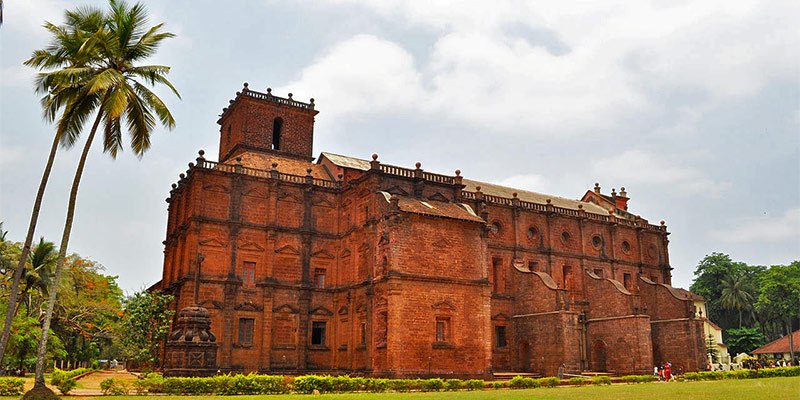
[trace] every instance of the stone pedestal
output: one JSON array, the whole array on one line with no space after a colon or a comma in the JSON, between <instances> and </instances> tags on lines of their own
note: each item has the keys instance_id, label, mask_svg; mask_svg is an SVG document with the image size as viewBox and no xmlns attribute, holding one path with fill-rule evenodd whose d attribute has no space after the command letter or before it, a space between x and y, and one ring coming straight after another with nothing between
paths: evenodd
<instances>
[{"instance_id":1,"label":"stone pedestal","mask_svg":"<svg viewBox=\"0 0 800 400\"><path fill-rule=\"evenodd\" d=\"M164 376L211 376L217 372L217 352L218 346L215 335L210 330L211 321L208 310L198 305L194 305L185 308L180 311L178 318L166 344L166 355L164 363Z\"/></svg>"}]
</instances>

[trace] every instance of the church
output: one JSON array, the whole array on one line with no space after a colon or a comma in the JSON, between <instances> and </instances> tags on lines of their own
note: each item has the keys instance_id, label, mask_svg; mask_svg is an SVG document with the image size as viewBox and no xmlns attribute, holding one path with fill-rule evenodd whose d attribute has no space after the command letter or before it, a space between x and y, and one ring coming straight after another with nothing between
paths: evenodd
<instances>
[{"instance_id":1,"label":"church","mask_svg":"<svg viewBox=\"0 0 800 400\"><path fill-rule=\"evenodd\" d=\"M618 374L651 374L654 365L671 362L674 368L692 372L706 368L701 297L671 286L667 228L663 221L655 225L630 211L625 188L605 194L597 183L577 200L469 180L456 169L452 174L424 170L422 163L406 167L387 164L374 153L368 160L323 152L315 159L312 148L316 107L313 99L305 102L249 89L247 82L221 114L218 162L207 159L203 150L169 192L163 275L154 288L175 295L175 311L197 305L210 319L210 331L219 349L211 362L220 371L276 373L344 373L394 377L430 376L485 377L504 371L554 376L562 366L567 371L594 371Z\"/></svg>"}]
</instances>

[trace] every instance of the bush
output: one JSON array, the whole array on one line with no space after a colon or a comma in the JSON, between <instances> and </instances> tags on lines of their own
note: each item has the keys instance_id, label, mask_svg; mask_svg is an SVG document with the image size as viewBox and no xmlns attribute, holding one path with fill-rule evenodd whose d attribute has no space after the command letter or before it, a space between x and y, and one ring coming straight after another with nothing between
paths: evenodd
<instances>
[{"instance_id":1,"label":"bush","mask_svg":"<svg viewBox=\"0 0 800 400\"><path fill-rule=\"evenodd\" d=\"M303 375L294 379L294 387L295 391L303 393L311 393L316 390L322 393L333 391L333 383L330 376Z\"/></svg>"},{"instance_id":2,"label":"bush","mask_svg":"<svg viewBox=\"0 0 800 400\"><path fill-rule=\"evenodd\" d=\"M579 377L573 377L568 380L569 384L579 386L581 386L590 382L588 379Z\"/></svg>"},{"instance_id":3,"label":"bush","mask_svg":"<svg viewBox=\"0 0 800 400\"><path fill-rule=\"evenodd\" d=\"M515 377L508 381L508 387L515 388L535 388L540 387L540 382L536 379L518 376Z\"/></svg>"},{"instance_id":4,"label":"bush","mask_svg":"<svg viewBox=\"0 0 800 400\"><path fill-rule=\"evenodd\" d=\"M0 396L14 396L21 395L24 387L24 378L0 377Z\"/></svg>"},{"instance_id":5,"label":"bush","mask_svg":"<svg viewBox=\"0 0 800 400\"><path fill-rule=\"evenodd\" d=\"M129 395L130 387L128 383L124 381L118 380L111 378L109 378L101 381L100 386L102 393L108 395L107 394L120 396L123 395Z\"/></svg>"},{"instance_id":6,"label":"bush","mask_svg":"<svg viewBox=\"0 0 800 400\"><path fill-rule=\"evenodd\" d=\"M473 390L480 390L484 388L486 383L482 380L472 379L464 382L464 387L468 390L472 391Z\"/></svg>"},{"instance_id":7,"label":"bush","mask_svg":"<svg viewBox=\"0 0 800 400\"><path fill-rule=\"evenodd\" d=\"M556 377L546 377L544 378L538 378L537 382L540 387L547 387L551 388L559 386L561 380Z\"/></svg>"},{"instance_id":8,"label":"bush","mask_svg":"<svg viewBox=\"0 0 800 400\"><path fill-rule=\"evenodd\" d=\"M433 391L439 391L444 388L444 381L440 378L431 378L433 379L421 380L421 390L426 392Z\"/></svg>"},{"instance_id":9,"label":"bush","mask_svg":"<svg viewBox=\"0 0 800 400\"><path fill-rule=\"evenodd\" d=\"M444 389L448 391L455 391L460 389L464 387L464 384L462 380L458 379L449 379L444 381Z\"/></svg>"},{"instance_id":10,"label":"bush","mask_svg":"<svg viewBox=\"0 0 800 400\"><path fill-rule=\"evenodd\" d=\"M595 385L611 385L611 378L607 376L596 376L592 378L592 384Z\"/></svg>"},{"instance_id":11,"label":"bush","mask_svg":"<svg viewBox=\"0 0 800 400\"><path fill-rule=\"evenodd\" d=\"M57 387L62 394L66 395L70 394L68 393L77 386L77 382L75 379L71 378L66 378L61 380L57 386Z\"/></svg>"},{"instance_id":12,"label":"bush","mask_svg":"<svg viewBox=\"0 0 800 400\"><path fill-rule=\"evenodd\" d=\"M497 389L501 389L505 388L510 387L510 381L505 382L503 381L498 381L494 382L491 382L492 388Z\"/></svg>"}]
</instances>

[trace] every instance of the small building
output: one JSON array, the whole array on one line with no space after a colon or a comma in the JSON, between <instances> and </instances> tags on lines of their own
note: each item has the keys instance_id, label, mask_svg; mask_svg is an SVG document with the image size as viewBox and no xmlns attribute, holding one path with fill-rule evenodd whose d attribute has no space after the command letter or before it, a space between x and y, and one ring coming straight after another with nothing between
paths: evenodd
<instances>
[{"instance_id":1,"label":"small building","mask_svg":"<svg viewBox=\"0 0 800 400\"><path fill-rule=\"evenodd\" d=\"M758 357L771 357L777 359L782 359L789 360L791 357L789 335L786 335L759 348L753 351L753 354ZM792 333L792 341L795 357L800 356L800 330L797 330Z\"/></svg>"}]
</instances>

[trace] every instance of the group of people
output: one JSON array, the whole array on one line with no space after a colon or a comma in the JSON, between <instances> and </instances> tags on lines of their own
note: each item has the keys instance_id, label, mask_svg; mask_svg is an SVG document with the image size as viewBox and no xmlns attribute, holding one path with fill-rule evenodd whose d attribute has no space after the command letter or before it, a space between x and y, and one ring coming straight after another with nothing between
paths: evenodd
<instances>
[{"instance_id":1,"label":"group of people","mask_svg":"<svg viewBox=\"0 0 800 400\"><path fill-rule=\"evenodd\" d=\"M657 377L659 381L667 382L671 380L676 380L675 371L673 371L672 365L670 362L666 362L660 366L654 366L653 374Z\"/></svg>"},{"instance_id":2,"label":"group of people","mask_svg":"<svg viewBox=\"0 0 800 400\"><path fill-rule=\"evenodd\" d=\"M744 360L742 364L744 368L753 369L771 368L784 367L789 367L793 366L798 365L797 360L790 360L781 359L777 360Z\"/></svg>"}]
</instances>

